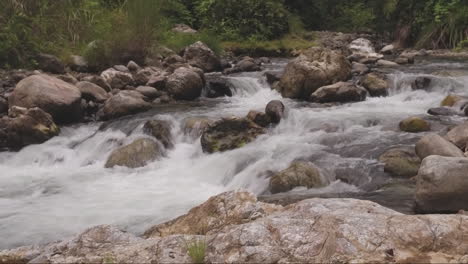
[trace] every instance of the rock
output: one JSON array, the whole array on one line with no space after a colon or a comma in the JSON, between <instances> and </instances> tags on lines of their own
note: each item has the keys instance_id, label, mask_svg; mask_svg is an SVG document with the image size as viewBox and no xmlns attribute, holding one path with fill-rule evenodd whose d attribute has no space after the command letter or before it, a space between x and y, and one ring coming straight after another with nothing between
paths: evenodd
<instances>
[{"instance_id":1,"label":"rock","mask_svg":"<svg viewBox=\"0 0 468 264\"><path fill-rule=\"evenodd\" d=\"M395 46L392 44L388 45L387 45L382 48L380 52L380 53L385 54L393 54L395 50Z\"/></svg>"},{"instance_id":2,"label":"rock","mask_svg":"<svg viewBox=\"0 0 468 264\"><path fill-rule=\"evenodd\" d=\"M81 92L83 98L89 101L94 101L100 103L104 102L105 101L109 98L109 96L106 91L102 88L93 83L83 81L76 84L77 88L78 87Z\"/></svg>"},{"instance_id":3,"label":"rock","mask_svg":"<svg viewBox=\"0 0 468 264\"><path fill-rule=\"evenodd\" d=\"M394 67L398 66L398 64L394 62L386 60L381 59L377 61L376 65L382 67Z\"/></svg>"},{"instance_id":4,"label":"rock","mask_svg":"<svg viewBox=\"0 0 468 264\"><path fill-rule=\"evenodd\" d=\"M208 127L203 133L201 139L201 143L203 151L208 153L221 152L234 149L239 148L247 144L256 139L260 135L265 133L265 130L246 118L227 118L216 122Z\"/></svg>"},{"instance_id":5,"label":"rock","mask_svg":"<svg viewBox=\"0 0 468 264\"><path fill-rule=\"evenodd\" d=\"M283 74L283 71L266 71L264 74L265 78L266 76L267 83L271 85L276 82L280 81L281 78Z\"/></svg>"},{"instance_id":6,"label":"rock","mask_svg":"<svg viewBox=\"0 0 468 264\"><path fill-rule=\"evenodd\" d=\"M28 108L38 107L50 114L51 114L55 122L60 123L67 123L80 120L81 116L81 92L77 87L61 80L47 75L42 74L40 75L33 75L24 79L17 84L13 92L9 98L9 103L10 107L17 106Z\"/></svg>"},{"instance_id":7,"label":"rock","mask_svg":"<svg viewBox=\"0 0 468 264\"><path fill-rule=\"evenodd\" d=\"M76 55L71 55L70 57L70 61L69 66L71 70L78 72L85 72L89 71L89 68L87 60L84 57Z\"/></svg>"},{"instance_id":8,"label":"rock","mask_svg":"<svg viewBox=\"0 0 468 264\"><path fill-rule=\"evenodd\" d=\"M339 82L332 85L324 86L315 91L310 97L310 101L319 103L342 102L340 103L352 102L356 102L365 100L367 92L365 89L348 82Z\"/></svg>"},{"instance_id":9,"label":"rock","mask_svg":"<svg viewBox=\"0 0 468 264\"><path fill-rule=\"evenodd\" d=\"M114 65L113 68L118 71L128 73L129 71L129 70L126 66L122 65Z\"/></svg>"},{"instance_id":10,"label":"rock","mask_svg":"<svg viewBox=\"0 0 468 264\"><path fill-rule=\"evenodd\" d=\"M172 68L168 71L173 71L178 68L181 67L188 67L187 61L182 57L176 54L174 54L165 58L163 62L163 66L167 68Z\"/></svg>"},{"instance_id":11,"label":"rock","mask_svg":"<svg viewBox=\"0 0 468 264\"><path fill-rule=\"evenodd\" d=\"M143 128L143 131L147 134L151 135L152 136L162 143L165 148L168 149L173 147L174 145L173 144L171 132L171 127L172 127L170 122L163 120L152 120L146 122Z\"/></svg>"},{"instance_id":12,"label":"rock","mask_svg":"<svg viewBox=\"0 0 468 264\"><path fill-rule=\"evenodd\" d=\"M389 82L377 74L375 73L370 73L363 77L361 81L361 85L365 88L366 88L370 95L374 97L384 96L388 96Z\"/></svg>"},{"instance_id":13,"label":"rock","mask_svg":"<svg viewBox=\"0 0 468 264\"><path fill-rule=\"evenodd\" d=\"M204 85L201 77L193 70L189 68L182 67L175 70L176 71L167 78L166 86L168 93L178 100L194 100L200 96Z\"/></svg>"},{"instance_id":14,"label":"rock","mask_svg":"<svg viewBox=\"0 0 468 264\"><path fill-rule=\"evenodd\" d=\"M190 117L183 120L183 129L184 133L188 134L196 138L201 136L204 131L214 122L210 119L202 117Z\"/></svg>"},{"instance_id":15,"label":"rock","mask_svg":"<svg viewBox=\"0 0 468 264\"><path fill-rule=\"evenodd\" d=\"M0 149L5 148L16 150L28 145L35 144L40 144L59 134L60 130L53 121L52 116L39 108L36 107L27 109L22 107L12 106L10 109L8 117L0 118Z\"/></svg>"},{"instance_id":16,"label":"rock","mask_svg":"<svg viewBox=\"0 0 468 264\"><path fill-rule=\"evenodd\" d=\"M1 97L0 98L0 117L3 113L7 113L8 109L8 102L5 98Z\"/></svg>"},{"instance_id":17,"label":"rock","mask_svg":"<svg viewBox=\"0 0 468 264\"><path fill-rule=\"evenodd\" d=\"M371 41L367 39L363 38L358 38L350 43L348 47L350 51L351 51L353 56L355 56L367 58L381 58L384 56L375 52L375 49Z\"/></svg>"},{"instance_id":18,"label":"rock","mask_svg":"<svg viewBox=\"0 0 468 264\"><path fill-rule=\"evenodd\" d=\"M270 117L265 113L257 111L249 111L249 112L246 117L246 118L250 120L256 124L262 127L268 127L272 122Z\"/></svg>"},{"instance_id":19,"label":"rock","mask_svg":"<svg viewBox=\"0 0 468 264\"><path fill-rule=\"evenodd\" d=\"M421 168L417 177L417 182L415 198L418 212L427 213L457 213L459 210L468 210L468 197L466 194L468 191L468 158L460 158L436 156L429 156L423 160Z\"/></svg>"},{"instance_id":20,"label":"rock","mask_svg":"<svg viewBox=\"0 0 468 264\"><path fill-rule=\"evenodd\" d=\"M151 104L147 103L144 99L144 96L140 93L136 91L121 91L114 95L107 100L104 105L100 114L101 119L106 120L121 117L127 115L135 114L139 112L143 112L148 110L151 108Z\"/></svg>"},{"instance_id":21,"label":"rock","mask_svg":"<svg viewBox=\"0 0 468 264\"><path fill-rule=\"evenodd\" d=\"M242 72L249 72L260 71L261 69L261 67L256 63L254 59L249 57L246 57L241 60L232 68L224 70L223 74L230 74Z\"/></svg>"},{"instance_id":22,"label":"rock","mask_svg":"<svg viewBox=\"0 0 468 264\"><path fill-rule=\"evenodd\" d=\"M198 32L198 31L185 24L175 24L173 28L172 29L173 32L189 34L194 34Z\"/></svg>"},{"instance_id":23,"label":"rock","mask_svg":"<svg viewBox=\"0 0 468 264\"><path fill-rule=\"evenodd\" d=\"M215 77L211 77L207 78L207 82L206 86L207 90L206 95L209 98L214 98L227 96L231 97L233 95L232 90L235 88L230 82L227 78L219 77L213 76Z\"/></svg>"},{"instance_id":24,"label":"rock","mask_svg":"<svg viewBox=\"0 0 468 264\"><path fill-rule=\"evenodd\" d=\"M265 109L265 112L271 122L276 123L276 124L279 123L284 115L285 110L285 106L284 105L281 101L277 100L271 100L267 105Z\"/></svg>"},{"instance_id":25,"label":"rock","mask_svg":"<svg viewBox=\"0 0 468 264\"><path fill-rule=\"evenodd\" d=\"M148 82L152 76L157 76L161 75L162 72L160 71L156 71L154 68L150 67L145 67L145 68L137 70L137 71L133 73L133 77L136 85L147 85Z\"/></svg>"},{"instance_id":26,"label":"rock","mask_svg":"<svg viewBox=\"0 0 468 264\"><path fill-rule=\"evenodd\" d=\"M132 85L134 81L133 77L130 73L117 70L113 68L110 68L101 73L101 77L109 84L111 88L116 89L123 89L128 85Z\"/></svg>"},{"instance_id":27,"label":"rock","mask_svg":"<svg viewBox=\"0 0 468 264\"><path fill-rule=\"evenodd\" d=\"M208 46L203 43L199 41L185 48L184 53L184 58L188 63L190 65L201 69L205 72L213 72L222 70L221 65L220 59L216 55Z\"/></svg>"},{"instance_id":28,"label":"rock","mask_svg":"<svg viewBox=\"0 0 468 264\"><path fill-rule=\"evenodd\" d=\"M379 157L379 161L385 164L384 171L394 176L410 178L417 175L419 168L421 164L421 160L416 154L414 148L398 147L400 148L396 148L390 149L384 153Z\"/></svg>"},{"instance_id":29,"label":"rock","mask_svg":"<svg viewBox=\"0 0 468 264\"><path fill-rule=\"evenodd\" d=\"M431 78L425 77L417 77L413 83L411 85L412 89L415 90L427 90L429 87L431 83Z\"/></svg>"},{"instance_id":30,"label":"rock","mask_svg":"<svg viewBox=\"0 0 468 264\"><path fill-rule=\"evenodd\" d=\"M414 59L409 58L405 57L399 57L395 59L395 63L403 65L408 64L412 64L414 63Z\"/></svg>"},{"instance_id":31,"label":"rock","mask_svg":"<svg viewBox=\"0 0 468 264\"><path fill-rule=\"evenodd\" d=\"M309 99L310 95L320 87L338 82L347 80L351 73L351 66L344 56L337 52L322 48L314 47L307 50L288 64L278 86L279 90L284 97L289 98Z\"/></svg>"},{"instance_id":32,"label":"rock","mask_svg":"<svg viewBox=\"0 0 468 264\"><path fill-rule=\"evenodd\" d=\"M65 73L65 65L55 56L49 54L45 54L41 53L36 57L39 69L43 70L43 71L52 73L57 74L61 74Z\"/></svg>"},{"instance_id":33,"label":"rock","mask_svg":"<svg viewBox=\"0 0 468 264\"><path fill-rule=\"evenodd\" d=\"M111 88L105 79L100 76L92 75L90 76L86 76L82 78L81 77L81 81L84 81L93 83L104 89L106 92L110 92L111 90Z\"/></svg>"},{"instance_id":34,"label":"rock","mask_svg":"<svg viewBox=\"0 0 468 264\"><path fill-rule=\"evenodd\" d=\"M323 187L325 184L324 179L322 179L320 172L314 165L308 162L297 161L292 163L290 167L285 170L280 172L272 177L270 180L270 190L273 194L282 192L286 192L301 186L309 188L314 188Z\"/></svg>"},{"instance_id":35,"label":"rock","mask_svg":"<svg viewBox=\"0 0 468 264\"><path fill-rule=\"evenodd\" d=\"M162 95L163 93L157 90L156 88L148 86L139 86L134 90L140 93L144 96L151 100L153 100L158 97Z\"/></svg>"},{"instance_id":36,"label":"rock","mask_svg":"<svg viewBox=\"0 0 468 264\"><path fill-rule=\"evenodd\" d=\"M453 107L463 100L464 100L468 99L461 96L453 94L449 94L441 103L441 106L452 107Z\"/></svg>"},{"instance_id":37,"label":"rock","mask_svg":"<svg viewBox=\"0 0 468 264\"><path fill-rule=\"evenodd\" d=\"M453 116L458 115L458 112L455 110L449 107L439 107L435 108L432 108L428 110L428 114L435 116Z\"/></svg>"},{"instance_id":38,"label":"rock","mask_svg":"<svg viewBox=\"0 0 468 264\"><path fill-rule=\"evenodd\" d=\"M416 153L420 158L422 160L429 156L434 155L449 157L464 157L464 153L456 146L447 140L436 134L431 134L424 136L421 140L417 142L416 147Z\"/></svg>"},{"instance_id":39,"label":"rock","mask_svg":"<svg viewBox=\"0 0 468 264\"><path fill-rule=\"evenodd\" d=\"M139 70L140 68L140 67L137 63L133 61L129 61L127 65L127 69L132 72L135 72Z\"/></svg>"},{"instance_id":40,"label":"rock","mask_svg":"<svg viewBox=\"0 0 468 264\"><path fill-rule=\"evenodd\" d=\"M369 68L364 64L356 62L353 62L352 65L352 74L361 75L365 74L369 72Z\"/></svg>"},{"instance_id":41,"label":"rock","mask_svg":"<svg viewBox=\"0 0 468 264\"><path fill-rule=\"evenodd\" d=\"M399 123L399 127L401 131L412 133L416 133L430 131L431 129L431 124L427 121L421 118L417 117L411 117L404 120L403 120Z\"/></svg>"},{"instance_id":42,"label":"rock","mask_svg":"<svg viewBox=\"0 0 468 264\"><path fill-rule=\"evenodd\" d=\"M130 168L134 168L143 167L160 157L162 153L160 148L156 141L149 139L144 138L136 140L130 144L115 150L111 154L108 159L105 165L105 168L112 168L116 166L122 166Z\"/></svg>"},{"instance_id":43,"label":"rock","mask_svg":"<svg viewBox=\"0 0 468 264\"><path fill-rule=\"evenodd\" d=\"M78 84L78 80L73 76L67 73L68 74L59 75L55 77L61 80L71 84L76 85L77 82Z\"/></svg>"},{"instance_id":44,"label":"rock","mask_svg":"<svg viewBox=\"0 0 468 264\"><path fill-rule=\"evenodd\" d=\"M462 124L455 127L448 132L446 136L447 139L454 144L459 148L463 150L468 150L467 148L468 140L468 122L466 122Z\"/></svg>"}]
</instances>

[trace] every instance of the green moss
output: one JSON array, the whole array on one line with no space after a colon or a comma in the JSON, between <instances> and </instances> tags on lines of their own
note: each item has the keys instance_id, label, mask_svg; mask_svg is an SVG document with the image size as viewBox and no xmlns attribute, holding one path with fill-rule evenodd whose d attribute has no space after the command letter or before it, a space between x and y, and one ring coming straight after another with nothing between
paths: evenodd
<instances>
[{"instance_id":1,"label":"green moss","mask_svg":"<svg viewBox=\"0 0 468 264\"><path fill-rule=\"evenodd\" d=\"M427 131L430 131L431 127L430 123L423 119L417 117L413 117L402 121L399 126L402 131L406 132L415 133Z\"/></svg>"}]
</instances>

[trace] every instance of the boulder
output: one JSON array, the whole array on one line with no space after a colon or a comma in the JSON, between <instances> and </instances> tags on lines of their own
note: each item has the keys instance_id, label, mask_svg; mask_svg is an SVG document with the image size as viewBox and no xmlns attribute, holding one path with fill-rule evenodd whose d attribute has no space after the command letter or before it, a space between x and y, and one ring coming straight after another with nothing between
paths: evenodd
<instances>
[{"instance_id":1,"label":"boulder","mask_svg":"<svg viewBox=\"0 0 468 264\"><path fill-rule=\"evenodd\" d=\"M207 118L201 117L190 117L183 120L183 130L185 133L190 135L196 138L201 136L202 134L213 122L212 120Z\"/></svg>"},{"instance_id":2,"label":"boulder","mask_svg":"<svg viewBox=\"0 0 468 264\"><path fill-rule=\"evenodd\" d=\"M182 67L177 69L167 78L166 87L168 93L178 100L194 100L200 96L204 85L203 81L199 74L193 70L189 68Z\"/></svg>"},{"instance_id":3,"label":"boulder","mask_svg":"<svg viewBox=\"0 0 468 264\"><path fill-rule=\"evenodd\" d=\"M284 73L279 83L278 88L282 95L287 98L309 99L310 95L319 88L323 86L346 80L350 77L351 71L351 65L341 53L327 49L318 47L314 47L307 50L287 65Z\"/></svg>"},{"instance_id":4,"label":"boulder","mask_svg":"<svg viewBox=\"0 0 468 264\"><path fill-rule=\"evenodd\" d=\"M379 161L385 164L384 171L394 176L401 177L409 178L417 175L419 168L421 164L421 160L416 154L414 148L402 147L397 148L389 149L379 157Z\"/></svg>"},{"instance_id":5,"label":"boulder","mask_svg":"<svg viewBox=\"0 0 468 264\"><path fill-rule=\"evenodd\" d=\"M245 118L225 118L210 125L203 133L201 139L201 143L203 151L208 153L221 152L234 149L239 148L249 143L254 140L260 135L266 133L265 129L257 125L251 121Z\"/></svg>"},{"instance_id":6,"label":"boulder","mask_svg":"<svg viewBox=\"0 0 468 264\"><path fill-rule=\"evenodd\" d=\"M212 76L213 77L208 77L206 83L206 96L209 98L214 98L227 96L231 97L233 95L232 91L235 88L230 82L227 78Z\"/></svg>"},{"instance_id":7,"label":"boulder","mask_svg":"<svg viewBox=\"0 0 468 264\"><path fill-rule=\"evenodd\" d=\"M390 44L385 46L381 49L380 53L385 54L393 54L395 50L395 46L392 44Z\"/></svg>"},{"instance_id":8,"label":"boulder","mask_svg":"<svg viewBox=\"0 0 468 264\"><path fill-rule=\"evenodd\" d=\"M399 127L401 131L412 133L417 133L429 131L431 130L431 124L427 121L419 117L411 117L404 120L403 120L399 123Z\"/></svg>"},{"instance_id":9,"label":"boulder","mask_svg":"<svg viewBox=\"0 0 468 264\"><path fill-rule=\"evenodd\" d=\"M161 72L159 71L154 70L152 67L147 67L140 69L133 73L133 75L134 81L136 85L147 85L148 82L153 75L159 76Z\"/></svg>"},{"instance_id":10,"label":"boulder","mask_svg":"<svg viewBox=\"0 0 468 264\"><path fill-rule=\"evenodd\" d=\"M348 82L339 82L334 84L322 87L315 91L310 97L310 101L319 103L342 102L340 103L353 102L364 101L366 97L367 92L365 89Z\"/></svg>"},{"instance_id":11,"label":"boulder","mask_svg":"<svg viewBox=\"0 0 468 264\"><path fill-rule=\"evenodd\" d=\"M262 69L261 68L253 58L249 57L246 57L244 58L238 62L236 64L233 68L226 69L223 73L226 74L230 74L242 72L250 72L259 71Z\"/></svg>"},{"instance_id":12,"label":"boulder","mask_svg":"<svg viewBox=\"0 0 468 264\"><path fill-rule=\"evenodd\" d=\"M118 71L127 73L130 72L128 68L124 65L114 65L113 68Z\"/></svg>"},{"instance_id":13,"label":"boulder","mask_svg":"<svg viewBox=\"0 0 468 264\"><path fill-rule=\"evenodd\" d=\"M448 132L446 136L447 139L454 144L459 148L465 151L467 150L468 144L468 122L466 122L462 124L455 127Z\"/></svg>"},{"instance_id":14,"label":"boulder","mask_svg":"<svg viewBox=\"0 0 468 264\"><path fill-rule=\"evenodd\" d=\"M62 74L66 72L65 70L65 66L57 57L53 55L40 53L37 57L37 61L39 69L43 70L43 71L52 73L57 74Z\"/></svg>"},{"instance_id":15,"label":"boulder","mask_svg":"<svg viewBox=\"0 0 468 264\"><path fill-rule=\"evenodd\" d=\"M282 192L286 192L291 190L297 187L303 187L312 188L323 187L325 184L325 182L321 175L319 170L312 164L308 162L296 161L291 164L290 167L285 170L280 172L272 177L271 177L269 185L270 190L273 194Z\"/></svg>"},{"instance_id":16,"label":"boulder","mask_svg":"<svg viewBox=\"0 0 468 264\"><path fill-rule=\"evenodd\" d=\"M50 114L51 114L55 122L60 123L66 123L80 120L81 116L81 93L79 89L73 85L51 76L42 74L38 75L32 75L20 81L16 86L13 92L9 98L9 103L10 107L17 106L28 108L38 107Z\"/></svg>"},{"instance_id":17,"label":"boulder","mask_svg":"<svg viewBox=\"0 0 468 264\"><path fill-rule=\"evenodd\" d=\"M68 73L66 73L68 74L58 75L55 77L61 80L71 84L76 85L77 82L78 84L78 80L75 77Z\"/></svg>"},{"instance_id":18,"label":"boulder","mask_svg":"<svg viewBox=\"0 0 468 264\"><path fill-rule=\"evenodd\" d=\"M111 68L106 70L101 73L101 77L109 84L112 89L123 89L128 85L132 85L134 81L133 77L130 73L117 70L113 68Z\"/></svg>"},{"instance_id":19,"label":"boulder","mask_svg":"<svg viewBox=\"0 0 468 264\"><path fill-rule=\"evenodd\" d=\"M106 92L110 92L111 90L111 88L105 79L100 76L94 75L89 75L91 76L86 76L82 78L81 77L81 81L84 81L93 83L104 89Z\"/></svg>"},{"instance_id":20,"label":"boulder","mask_svg":"<svg viewBox=\"0 0 468 264\"><path fill-rule=\"evenodd\" d=\"M173 32L179 33L190 34L194 34L198 32L198 31L185 24L175 24L173 28L172 29Z\"/></svg>"},{"instance_id":21,"label":"boulder","mask_svg":"<svg viewBox=\"0 0 468 264\"><path fill-rule=\"evenodd\" d=\"M280 81L281 78L283 74L283 71L266 71L264 74L264 75L266 78L267 83L271 85L276 82Z\"/></svg>"},{"instance_id":22,"label":"boulder","mask_svg":"<svg viewBox=\"0 0 468 264\"><path fill-rule=\"evenodd\" d=\"M129 61L127 65L127 69L132 72L135 72L139 70L140 68L140 67L137 63L133 61Z\"/></svg>"},{"instance_id":23,"label":"boulder","mask_svg":"<svg viewBox=\"0 0 468 264\"><path fill-rule=\"evenodd\" d=\"M22 107L12 106L9 111L9 115L2 118L0 118L0 149L5 148L16 150L28 145L35 144L40 144L59 134L60 130L54 122L51 115L36 107L27 109Z\"/></svg>"},{"instance_id":24,"label":"boulder","mask_svg":"<svg viewBox=\"0 0 468 264\"><path fill-rule=\"evenodd\" d=\"M144 124L143 131L147 134L152 136L162 143L163 146L167 149L171 148L175 145L173 145L173 141L171 133L171 124L169 121L161 120L150 120L152 121L148 121Z\"/></svg>"},{"instance_id":25,"label":"boulder","mask_svg":"<svg viewBox=\"0 0 468 264\"><path fill-rule=\"evenodd\" d=\"M411 86L413 90L427 90L430 86L432 81L431 78L427 77L418 77L413 81L415 82L412 82Z\"/></svg>"},{"instance_id":26,"label":"boulder","mask_svg":"<svg viewBox=\"0 0 468 264\"><path fill-rule=\"evenodd\" d=\"M398 63L386 60L381 59L376 62L377 67L378 66L383 67L394 67L398 66Z\"/></svg>"},{"instance_id":27,"label":"boulder","mask_svg":"<svg viewBox=\"0 0 468 264\"><path fill-rule=\"evenodd\" d=\"M369 72L369 68L364 64L356 62L353 62L352 65L352 74L359 75L361 75L365 74Z\"/></svg>"},{"instance_id":28,"label":"boulder","mask_svg":"<svg viewBox=\"0 0 468 264\"><path fill-rule=\"evenodd\" d=\"M423 160L419 173L417 177L417 182L415 198L418 212L427 213L455 213L461 210L468 210L468 177L468 158L460 158L436 156L429 156Z\"/></svg>"},{"instance_id":29,"label":"boulder","mask_svg":"<svg viewBox=\"0 0 468 264\"><path fill-rule=\"evenodd\" d=\"M71 70L78 72L85 72L89 71L89 68L87 60L84 57L76 55L71 55L70 57L70 61L69 66Z\"/></svg>"},{"instance_id":30,"label":"boulder","mask_svg":"<svg viewBox=\"0 0 468 264\"><path fill-rule=\"evenodd\" d=\"M0 117L3 113L7 113L9 107L8 106L8 102L5 98L1 97L0 98Z\"/></svg>"},{"instance_id":31,"label":"boulder","mask_svg":"<svg viewBox=\"0 0 468 264\"><path fill-rule=\"evenodd\" d=\"M414 59L405 57L399 57L395 59L395 63L403 65L408 64L412 64L414 63Z\"/></svg>"},{"instance_id":32,"label":"boulder","mask_svg":"<svg viewBox=\"0 0 468 264\"><path fill-rule=\"evenodd\" d=\"M108 93L102 88L94 83L82 81L83 82L78 82L76 85L79 89L81 92L83 98L89 101L94 101L100 103L106 101L109 97Z\"/></svg>"},{"instance_id":33,"label":"boulder","mask_svg":"<svg viewBox=\"0 0 468 264\"><path fill-rule=\"evenodd\" d=\"M150 109L151 105L144 100L145 98L142 94L136 91L121 91L114 95L105 101L104 105L100 114L101 119L107 120L146 111Z\"/></svg>"},{"instance_id":34,"label":"boulder","mask_svg":"<svg viewBox=\"0 0 468 264\"><path fill-rule=\"evenodd\" d=\"M361 85L365 88L366 88L370 95L374 97L385 96L389 95L388 94L389 84L387 80L375 73L369 73L363 77L361 81Z\"/></svg>"},{"instance_id":35,"label":"boulder","mask_svg":"<svg viewBox=\"0 0 468 264\"><path fill-rule=\"evenodd\" d=\"M424 136L421 140L417 142L416 147L416 153L422 160L429 156L434 155L449 157L464 157L464 153L456 146L447 140L440 136L436 134L431 134Z\"/></svg>"},{"instance_id":36,"label":"boulder","mask_svg":"<svg viewBox=\"0 0 468 264\"><path fill-rule=\"evenodd\" d=\"M453 94L451 94L444 98L445 99L441 102L441 106L449 107L453 107L455 106L460 102L461 102L468 99L467 98L457 95Z\"/></svg>"},{"instance_id":37,"label":"boulder","mask_svg":"<svg viewBox=\"0 0 468 264\"><path fill-rule=\"evenodd\" d=\"M106 168L112 168L116 166L122 166L130 168L137 168L146 166L150 162L154 161L162 155L162 151L156 141L149 139L144 138L136 140L130 144L117 149L112 152L109 157L105 165Z\"/></svg>"},{"instance_id":38,"label":"boulder","mask_svg":"<svg viewBox=\"0 0 468 264\"><path fill-rule=\"evenodd\" d=\"M147 98L151 100L155 100L154 99L163 95L163 92L157 90L156 88L148 86L139 86L134 90L140 93Z\"/></svg>"},{"instance_id":39,"label":"boulder","mask_svg":"<svg viewBox=\"0 0 468 264\"><path fill-rule=\"evenodd\" d=\"M184 53L184 58L188 63L190 65L201 69L205 72L213 72L222 70L220 59L216 55L208 46L203 43L199 41L185 48Z\"/></svg>"},{"instance_id":40,"label":"boulder","mask_svg":"<svg viewBox=\"0 0 468 264\"><path fill-rule=\"evenodd\" d=\"M269 120L274 123L279 123L284 115L285 110L285 106L284 105L281 101L277 100L271 100L267 105L265 109L265 113Z\"/></svg>"},{"instance_id":41,"label":"boulder","mask_svg":"<svg viewBox=\"0 0 468 264\"><path fill-rule=\"evenodd\" d=\"M250 120L256 124L262 127L267 127L272 123L271 119L267 114L263 112L256 111L250 110L246 117L246 118Z\"/></svg>"},{"instance_id":42,"label":"boulder","mask_svg":"<svg viewBox=\"0 0 468 264\"><path fill-rule=\"evenodd\" d=\"M448 107L438 107L434 108L430 108L428 111L428 114L435 116L451 116L458 115L458 112L452 108Z\"/></svg>"}]
</instances>

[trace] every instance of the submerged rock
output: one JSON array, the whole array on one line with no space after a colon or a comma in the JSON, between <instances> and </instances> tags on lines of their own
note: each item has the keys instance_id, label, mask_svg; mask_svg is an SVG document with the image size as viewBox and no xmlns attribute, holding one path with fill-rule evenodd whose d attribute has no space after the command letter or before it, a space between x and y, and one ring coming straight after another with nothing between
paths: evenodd
<instances>
[{"instance_id":1,"label":"submerged rock","mask_svg":"<svg viewBox=\"0 0 468 264\"><path fill-rule=\"evenodd\" d=\"M428 114L435 116L452 116L460 114L455 110L453 108L447 107L435 107L437 108L432 108L428 110Z\"/></svg>"},{"instance_id":2,"label":"submerged rock","mask_svg":"<svg viewBox=\"0 0 468 264\"><path fill-rule=\"evenodd\" d=\"M120 91L104 102L104 106L100 114L101 119L107 120L137 113L145 111L151 109L151 104L146 102L143 95L136 91Z\"/></svg>"},{"instance_id":3,"label":"submerged rock","mask_svg":"<svg viewBox=\"0 0 468 264\"><path fill-rule=\"evenodd\" d=\"M313 188L322 187L325 185L325 182L321 175L319 170L312 164L308 162L296 161L291 164L290 167L285 170L278 173L271 178L269 186L270 190L273 194L282 192L286 192L301 186L309 188Z\"/></svg>"},{"instance_id":4,"label":"submerged rock","mask_svg":"<svg viewBox=\"0 0 468 264\"><path fill-rule=\"evenodd\" d=\"M276 124L280 122L284 115L285 110L285 106L284 105L281 101L277 100L271 100L267 105L265 109L265 113L268 117L270 121Z\"/></svg>"},{"instance_id":5,"label":"submerged rock","mask_svg":"<svg viewBox=\"0 0 468 264\"><path fill-rule=\"evenodd\" d=\"M418 77L413 81L415 82L412 82L411 86L413 90L427 90L431 84L432 81L431 78L427 77Z\"/></svg>"},{"instance_id":6,"label":"submerged rock","mask_svg":"<svg viewBox=\"0 0 468 264\"><path fill-rule=\"evenodd\" d=\"M421 140L417 142L416 147L416 154L421 158L419 159L424 159L429 156L434 155L449 157L464 157L464 153L456 146L447 140L436 134L431 134L424 136Z\"/></svg>"},{"instance_id":7,"label":"submerged rock","mask_svg":"<svg viewBox=\"0 0 468 264\"><path fill-rule=\"evenodd\" d=\"M111 154L108 159L105 165L105 168L111 168L117 166L123 166L131 168L136 168L146 166L150 162L155 160L163 154L157 142L153 140L144 138L143 139L139 139L130 144L115 150Z\"/></svg>"},{"instance_id":8,"label":"submerged rock","mask_svg":"<svg viewBox=\"0 0 468 264\"><path fill-rule=\"evenodd\" d=\"M401 131L412 133L416 133L430 131L431 129L431 124L427 121L419 117L411 117L404 120L403 120L399 123L399 127Z\"/></svg>"},{"instance_id":9,"label":"submerged rock","mask_svg":"<svg viewBox=\"0 0 468 264\"><path fill-rule=\"evenodd\" d=\"M165 148L172 148L173 146L172 136L171 131L171 124L169 121L161 120L152 120L146 122L143 128L143 131L148 134L151 135L162 143Z\"/></svg>"},{"instance_id":10,"label":"submerged rock","mask_svg":"<svg viewBox=\"0 0 468 264\"><path fill-rule=\"evenodd\" d=\"M264 129L246 118L227 118L216 122L208 127L203 133L201 139L201 144L204 152L210 153L221 152L234 149L239 148L249 143L260 135L265 133Z\"/></svg>"},{"instance_id":11,"label":"submerged rock","mask_svg":"<svg viewBox=\"0 0 468 264\"><path fill-rule=\"evenodd\" d=\"M379 157L379 161L385 164L384 171L394 176L401 177L412 177L417 175L419 168L421 164L421 160L416 154L414 148L408 148L401 147L395 148L389 150L384 153Z\"/></svg>"},{"instance_id":12,"label":"submerged rock","mask_svg":"<svg viewBox=\"0 0 468 264\"><path fill-rule=\"evenodd\" d=\"M272 122L271 118L265 113L263 112L251 110L247 115L246 118L250 120L256 124L262 127L268 127Z\"/></svg>"},{"instance_id":13,"label":"submerged rock","mask_svg":"<svg viewBox=\"0 0 468 264\"><path fill-rule=\"evenodd\" d=\"M356 102L365 100L367 92L366 90L351 83L347 82L339 82L332 85L322 87L315 91L310 97L310 101L319 103L342 102L340 103L352 102Z\"/></svg>"},{"instance_id":14,"label":"submerged rock","mask_svg":"<svg viewBox=\"0 0 468 264\"><path fill-rule=\"evenodd\" d=\"M367 89L370 95L374 97L384 96L388 96L389 82L377 74L375 73L370 73L363 77L361 81L362 86Z\"/></svg>"}]
</instances>

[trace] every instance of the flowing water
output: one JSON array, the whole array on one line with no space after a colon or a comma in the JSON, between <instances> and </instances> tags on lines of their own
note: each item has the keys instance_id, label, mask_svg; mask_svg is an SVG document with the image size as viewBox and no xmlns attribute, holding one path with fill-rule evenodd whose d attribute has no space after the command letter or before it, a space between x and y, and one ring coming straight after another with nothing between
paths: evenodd
<instances>
[{"instance_id":1,"label":"flowing water","mask_svg":"<svg viewBox=\"0 0 468 264\"><path fill-rule=\"evenodd\" d=\"M95 225L114 224L131 232L140 233L149 227L180 215L211 196L230 190L243 188L260 195L268 192L268 178L272 171L284 170L293 160L300 158L314 161L331 184L326 188L306 191L315 193L372 192L391 180L376 158L388 148L397 145L412 145L421 136L398 132L398 122L410 116L424 114L429 108L437 106L449 91L468 95L468 73L457 77L438 77L428 74L436 70L457 69L468 70L467 63L430 61L388 72L394 84L389 97L381 98L369 98L363 102L327 107L285 99L267 85L261 72L240 74L229 78L235 88L233 98L202 99L194 103L159 107L149 112L104 124L97 123L83 124L63 128L60 135L43 144L30 146L18 152L0 152L0 249L61 239ZM244 116L251 110L263 110L268 101L281 98L287 108L286 117L279 125L243 148L209 155L202 152L199 139L183 132L184 119L191 117L206 117L214 119L229 116ZM171 121L175 147L163 158L139 169L117 168L105 170L104 165L111 151L138 138L145 137L141 128L145 121L156 118ZM411 91L409 82L418 76L430 76L434 79L430 91ZM286 60L278 60L266 68L278 70L285 66ZM440 123L461 122L461 117L439 118ZM305 191L300 188L291 192Z\"/></svg>"}]
</instances>

